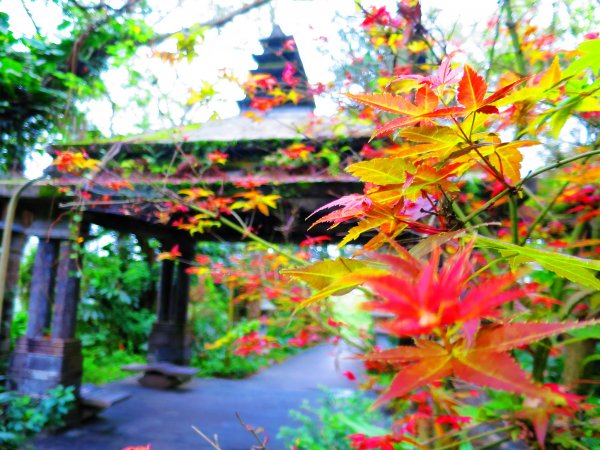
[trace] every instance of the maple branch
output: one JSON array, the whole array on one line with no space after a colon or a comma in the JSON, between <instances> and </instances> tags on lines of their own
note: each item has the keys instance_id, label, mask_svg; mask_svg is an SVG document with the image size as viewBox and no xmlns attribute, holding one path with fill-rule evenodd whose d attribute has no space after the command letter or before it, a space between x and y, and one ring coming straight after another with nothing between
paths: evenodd
<instances>
[{"instance_id":1,"label":"maple branch","mask_svg":"<svg viewBox=\"0 0 600 450\"><path fill-rule=\"evenodd\" d=\"M596 149L591 151L560 160L536 170L537 171L532 172L526 176L519 182L515 184L514 189L521 188L527 181L536 177L546 172L583 158L587 158L595 155L600 154L600 149ZM474 218L484 212L500 199L511 192L511 189L506 188L488 201L483 205L463 218L465 222L470 222Z\"/></svg>"},{"instance_id":2,"label":"maple branch","mask_svg":"<svg viewBox=\"0 0 600 450\"><path fill-rule=\"evenodd\" d=\"M21 4L23 7L32 24L35 29L38 36L42 36L42 35L41 31L33 17L30 10L27 5L26 6L25 0L21 0Z\"/></svg>"},{"instance_id":3,"label":"maple branch","mask_svg":"<svg viewBox=\"0 0 600 450\"><path fill-rule=\"evenodd\" d=\"M212 219L218 220L224 225L238 232L243 236L255 242L260 244L266 248L271 249L275 252L284 256L298 264L304 266L308 264L306 261L301 259L277 245L266 240L253 233L246 227L239 225L232 221L210 210L202 208L188 201L183 200L178 196L170 191L163 189L163 193L167 196L188 207L194 210L205 214Z\"/></svg>"},{"instance_id":4,"label":"maple branch","mask_svg":"<svg viewBox=\"0 0 600 450\"><path fill-rule=\"evenodd\" d=\"M473 149L482 160L487 168L490 170L492 175L503 185L504 185L507 190L512 191L515 189L511 185L507 183L503 175L489 162L488 158L483 155L478 149L479 148L475 148Z\"/></svg>"},{"instance_id":5,"label":"maple branch","mask_svg":"<svg viewBox=\"0 0 600 450\"><path fill-rule=\"evenodd\" d=\"M500 32L500 25L502 17L502 8L500 8L497 23L496 22L494 37L492 41L492 44L488 53L488 68L486 72L485 78L486 82L489 80L494 62L496 46Z\"/></svg>"},{"instance_id":6,"label":"maple branch","mask_svg":"<svg viewBox=\"0 0 600 450\"><path fill-rule=\"evenodd\" d=\"M464 222L470 222L476 217L480 214L485 211L489 208L508 193L508 189L505 189L493 197L480 207L470 213L464 217Z\"/></svg>"},{"instance_id":7,"label":"maple branch","mask_svg":"<svg viewBox=\"0 0 600 450\"><path fill-rule=\"evenodd\" d=\"M590 157L594 155L600 154L600 149L596 149L591 151L583 153L567 158L557 161L554 163L543 167L529 174L520 181L515 187L519 187L529 180L543 173L556 168L560 167L576 160L585 158Z\"/></svg>"},{"instance_id":8,"label":"maple branch","mask_svg":"<svg viewBox=\"0 0 600 450\"><path fill-rule=\"evenodd\" d=\"M192 425L192 429L204 439L216 450L221 450L221 449L216 440L216 438L214 442L204 434L201 430L196 427Z\"/></svg>"}]
</instances>

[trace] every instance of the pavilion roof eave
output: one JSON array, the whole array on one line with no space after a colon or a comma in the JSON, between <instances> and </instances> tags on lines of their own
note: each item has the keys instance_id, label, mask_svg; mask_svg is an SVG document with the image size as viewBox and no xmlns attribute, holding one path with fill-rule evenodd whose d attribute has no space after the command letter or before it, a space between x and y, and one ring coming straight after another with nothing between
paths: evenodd
<instances>
[{"instance_id":1,"label":"pavilion roof eave","mask_svg":"<svg viewBox=\"0 0 600 450\"><path fill-rule=\"evenodd\" d=\"M298 111L299 107L279 107L262 116L251 117L244 115L176 128L134 135L58 143L56 147L103 145L113 144L117 143L159 145L172 144L184 142L228 142L251 141L280 140L320 140L347 138L368 138L373 130L362 123L351 124L339 122L336 118L313 116L307 109Z\"/></svg>"}]
</instances>

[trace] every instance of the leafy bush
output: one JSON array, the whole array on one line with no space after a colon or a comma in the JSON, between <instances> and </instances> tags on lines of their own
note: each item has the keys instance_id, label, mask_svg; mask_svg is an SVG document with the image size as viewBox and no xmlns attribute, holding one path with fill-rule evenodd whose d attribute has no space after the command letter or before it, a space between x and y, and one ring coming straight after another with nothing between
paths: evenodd
<instances>
[{"instance_id":1,"label":"leafy bush","mask_svg":"<svg viewBox=\"0 0 600 450\"><path fill-rule=\"evenodd\" d=\"M48 396L38 400L9 391L0 393L0 449L22 449L26 441L44 429L53 428L58 428L64 425L64 418L72 407L75 399L74 388L59 386L49 391Z\"/></svg>"},{"instance_id":2,"label":"leafy bush","mask_svg":"<svg viewBox=\"0 0 600 450\"><path fill-rule=\"evenodd\" d=\"M93 354L103 358L117 350L126 350L132 353L145 353L151 325L155 319L155 313L142 307L141 299L157 278L156 270L145 258L132 235L109 242L99 249L85 251L82 281L82 297L78 311L78 335L82 341L84 348L94 348ZM99 238L107 234L100 233Z\"/></svg>"}]
</instances>

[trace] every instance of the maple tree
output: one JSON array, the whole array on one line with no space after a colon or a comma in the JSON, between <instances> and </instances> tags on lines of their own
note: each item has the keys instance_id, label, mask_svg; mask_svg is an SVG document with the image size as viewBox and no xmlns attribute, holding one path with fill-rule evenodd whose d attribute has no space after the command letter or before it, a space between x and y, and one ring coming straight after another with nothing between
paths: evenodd
<instances>
[{"instance_id":1,"label":"maple tree","mask_svg":"<svg viewBox=\"0 0 600 450\"><path fill-rule=\"evenodd\" d=\"M488 71L475 70L476 64L460 64L424 26L419 1L398 1L397 15L382 7L365 10L361 26L374 50L391 56L375 60L393 66L381 68L364 93L346 93L346 120L369 122L374 134L359 154L332 160L364 184L364 192L347 195L318 208L308 220L336 231L340 225L353 225L339 241L340 248L357 241L362 245L355 256L315 261L308 249L328 242L332 236L308 236L300 245L306 252L298 254L260 239L235 211L271 215L281 197L275 190L265 190L265 180L254 174L238 181L229 193L203 185L182 189L157 205L156 220L197 235L225 226L271 251L252 263L232 258L233 267L201 260L189 270L199 276L209 274L229 289L232 305L270 299L287 312L294 310L294 336L281 343L253 330L241 336L231 333L211 345L231 345L235 354L263 354L281 344L304 347L322 338L326 332L339 336L344 325L327 320L328 298L359 288L366 297L364 308L387 317L378 327L401 343L389 349L361 348L361 358L369 371L367 386L385 385L376 403L385 403L398 414L397 427L385 436L350 435L353 448L450 448L473 440L466 434L487 419L462 413L468 409L464 399L474 395L491 396L504 390L516 406L513 415L501 414L499 430L522 430L520 437L541 447L563 448L567 428L573 442L584 433L564 423L582 423L587 410L573 392L586 390L583 367L594 362L593 354L574 356L569 345L597 337L599 249L598 223L600 199L598 133L600 40L588 34L574 49L561 50L553 36L539 33L528 17L516 25L510 1L501 1L500 16L489 24L496 37L490 45ZM295 68L287 64L281 82L268 74L256 74L243 83L257 114L327 89L324 85L306 86L297 79ZM547 165L523 174L523 155L539 144L551 148L572 118L585 129L588 139L554 156ZM283 145L270 160L294 169L331 156L308 141ZM98 163L77 152L58 153L56 168L76 175L95 170ZM228 154L217 149L207 154L204 170L217 172L228 160ZM561 351L566 355L562 375L551 365ZM158 257L170 260L182 257L175 246ZM283 276L306 283L313 291L287 284ZM507 59L508 48L513 50L512 64L499 64ZM350 68L345 81L354 81Z\"/></svg>"}]
</instances>

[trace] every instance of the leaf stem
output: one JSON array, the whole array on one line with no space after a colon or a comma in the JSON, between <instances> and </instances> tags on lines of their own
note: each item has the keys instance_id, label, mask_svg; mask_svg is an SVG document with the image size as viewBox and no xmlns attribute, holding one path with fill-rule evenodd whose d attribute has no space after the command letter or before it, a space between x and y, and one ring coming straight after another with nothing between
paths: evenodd
<instances>
[{"instance_id":1,"label":"leaf stem","mask_svg":"<svg viewBox=\"0 0 600 450\"><path fill-rule=\"evenodd\" d=\"M527 181L543 173L556 168L560 167L576 160L589 157L595 155L600 154L600 149L596 149L591 151L583 153L567 158L560 160L554 163L543 167L529 174L520 181L516 186L517 187L521 186Z\"/></svg>"},{"instance_id":2,"label":"leaf stem","mask_svg":"<svg viewBox=\"0 0 600 450\"><path fill-rule=\"evenodd\" d=\"M469 442L480 439L484 437L490 436L496 434L513 430L518 427L515 425L510 425L495 429L475 435L466 437L467 438L455 443L447 445L437 448L437 450L443 450L455 448L461 444Z\"/></svg>"},{"instance_id":3,"label":"leaf stem","mask_svg":"<svg viewBox=\"0 0 600 450\"><path fill-rule=\"evenodd\" d=\"M546 172L583 158L587 158L600 153L600 149L595 150L583 153L557 161L556 162L543 167L529 174L520 181L515 184L514 188L518 189L526 182ZM488 209L496 202L512 191L509 189L505 189L499 193L483 205L463 218L465 222L470 222L472 219Z\"/></svg>"},{"instance_id":4,"label":"leaf stem","mask_svg":"<svg viewBox=\"0 0 600 450\"><path fill-rule=\"evenodd\" d=\"M514 194L511 194L508 199L509 205L509 214L511 225L511 230L512 242L517 245L520 245L519 234L519 224L518 209L517 200Z\"/></svg>"},{"instance_id":5,"label":"leaf stem","mask_svg":"<svg viewBox=\"0 0 600 450\"><path fill-rule=\"evenodd\" d=\"M533 232L538 224L545 218L560 196L568 186L571 183L567 180L560 188L556 193L549 203L543 208L534 221L529 227L526 234L521 242L521 245L524 245L530 237Z\"/></svg>"}]
</instances>

